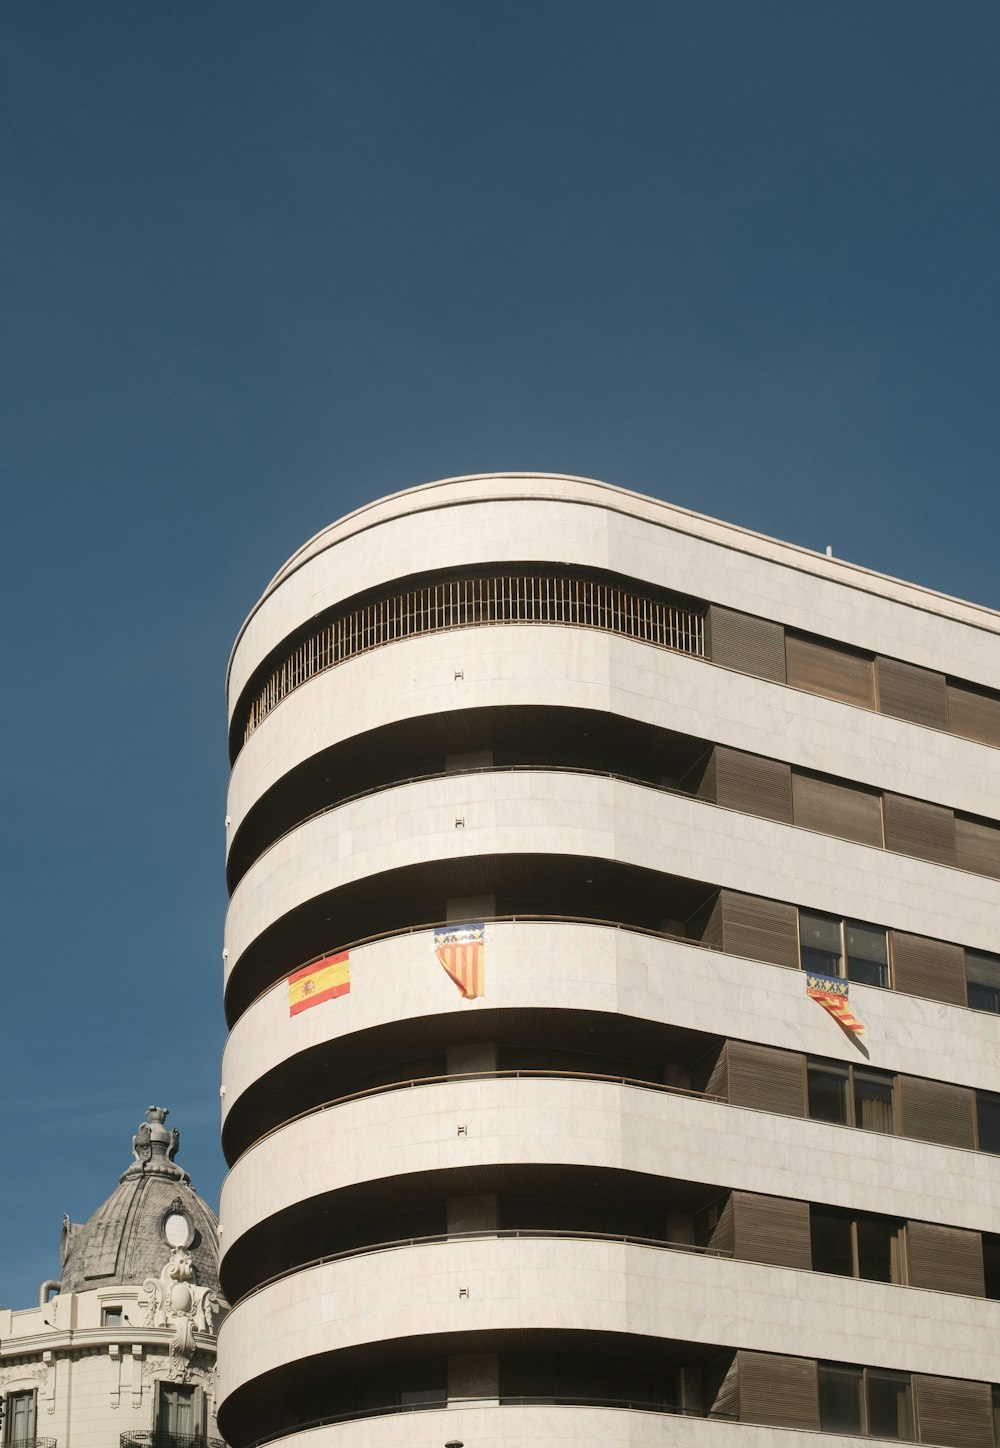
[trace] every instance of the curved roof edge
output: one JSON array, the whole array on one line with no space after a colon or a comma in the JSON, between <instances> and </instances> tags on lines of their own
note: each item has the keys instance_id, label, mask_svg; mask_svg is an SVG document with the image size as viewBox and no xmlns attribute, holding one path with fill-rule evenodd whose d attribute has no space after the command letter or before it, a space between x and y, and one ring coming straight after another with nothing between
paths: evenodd
<instances>
[{"instance_id":1,"label":"curved roof edge","mask_svg":"<svg viewBox=\"0 0 1000 1448\"><path fill-rule=\"evenodd\" d=\"M233 661L249 624L263 604L285 579L320 553L368 529L409 514L492 499L550 499L606 508L767 559L772 562L893 599L907 606L945 614L962 623L1000 634L1000 611L789 542L604 481L573 475L527 471L464 475L427 482L377 498L321 529L291 555L270 581L242 623L234 641L226 669L226 688L228 692ZM899 597L899 589L912 597ZM518 485L531 482L530 489Z\"/></svg>"}]
</instances>

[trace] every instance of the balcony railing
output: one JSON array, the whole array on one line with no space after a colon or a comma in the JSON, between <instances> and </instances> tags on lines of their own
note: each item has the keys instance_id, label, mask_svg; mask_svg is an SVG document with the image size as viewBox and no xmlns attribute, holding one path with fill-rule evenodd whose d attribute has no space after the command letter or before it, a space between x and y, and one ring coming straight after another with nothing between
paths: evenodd
<instances>
[{"instance_id":1,"label":"balcony railing","mask_svg":"<svg viewBox=\"0 0 1000 1448\"><path fill-rule=\"evenodd\" d=\"M9 1448L57 1448L57 1440L53 1437L14 1437L3 1441Z\"/></svg>"},{"instance_id":2,"label":"balcony railing","mask_svg":"<svg viewBox=\"0 0 1000 1448\"><path fill-rule=\"evenodd\" d=\"M244 744L263 720L288 694L321 672L391 642L434 632L504 624L560 624L606 631L662 648L705 657L704 622L701 612L597 580L533 575L519 575L462 579L433 584L369 603L333 619L328 625L296 646L273 672L249 707L243 734Z\"/></svg>"},{"instance_id":3,"label":"balcony railing","mask_svg":"<svg viewBox=\"0 0 1000 1448\"><path fill-rule=\"evenodd\" d=\"M186 1434L163 1430L140 1430L123 1432L120 1436L120 1448L226 1448L223 1440L200 1434ZM39 1443L47 1442L51 1440L38 1440Z\"/></svg>"}]
</instances>

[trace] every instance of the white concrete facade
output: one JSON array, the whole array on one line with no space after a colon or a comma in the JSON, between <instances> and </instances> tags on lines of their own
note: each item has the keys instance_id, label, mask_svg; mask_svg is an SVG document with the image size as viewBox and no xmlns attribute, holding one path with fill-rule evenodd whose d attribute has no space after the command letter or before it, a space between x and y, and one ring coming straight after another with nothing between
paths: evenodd
<instances>
[{"instance_id":1,"label":"white concrete facade","mask_svg":"<svg viewBox=\"0 0 1000 1448\"><path fill-rule=\"evenodd\" d=\"M604 579L696 609L714 605L989 689L1000 687L1000 615L588 480L512 475L447 481L385 499L323 531L279 572L241 630L227 676L232 756L226 850L245 840L225 928L225 977L231 1028L223 1069L223 1130L232 1169L222 1199L223 1286L234 1305L219 1334L219 1427L234 1448L270 1441L310 1448L551 1443L760 1448L809 1441L844 1448L878 1436L969 1448L993 1448L985 1415L1000 1374L991 1256L1000 1241L1000 1167L981 1114L1000 1093L1000 1014L852 981L850 1006L868 1027L862 1047L804 992L804 973L699 940L694 922L720 891L852 921L1000 958L1000 879L758 816L634 778L628 751L597 769L573 768L552 745L582 717L704 742L1000 822L1000 753L988 745L595 627L493 620L383 642L295 683L243 741L248 705L310 633L360 603L490 570ZM765 1051L761 1073L837 1064L894 1083L893 1131L820 1120L807 1090L802 1111L703 1096L706 1066L728 1042ZM714 1247L703 1233L742 1192L805 1224L807 1260L782 1257L785 1245ZM976 1138L920 1140L902 1133L901 1078L971 1101ZM435 958L435 924L485 919L484 994L466 1000ZM350 948L350 992L290 1014L288 978L313 960ZM920 1283L916 1227L975 1256L986 1288ZM892 1219L901 1234L890 1281L866 1277L861 1236ZM825 1266L818 1236L831 1212L853 1222L854 1274ZM859 1376L859 1433L835 1421L829 1363ZM875 1400L881 1370L905 1399L887 1436ZM500 721L505 754L494 762L474 721ZM643 915L645 883L663 877L666 905ZM938 1405L953 1391L962 1402L953 1425Z\"/></svg>"}]
</instances>

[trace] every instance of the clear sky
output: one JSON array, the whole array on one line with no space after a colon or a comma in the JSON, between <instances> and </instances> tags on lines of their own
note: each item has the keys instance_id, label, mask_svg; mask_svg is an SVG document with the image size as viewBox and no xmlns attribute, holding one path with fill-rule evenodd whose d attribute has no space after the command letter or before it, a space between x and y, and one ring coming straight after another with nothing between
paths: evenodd
<instances>
[{"instance_id":1,"label":"clear sky","mask_svg":"<svg viewBox=\"0 0 1000 1448\"><path fill-rule=\"evenodd\" d=\"M223 1171L217 1144L226 763L223 676L232 636L270 576L303 540L339 514L385 492L456 473L532 468L592 475L997 607L998 582L1000 6L989 0L349 0L7 0L0 13L2 619L2 1055L0 1059L0 1303L32 1305L40 1279L57 1275L61 1212L82 1221L114 1186L147 1103L168 1104L196 1187L215 1200Z\"/></svg>"}]
</instances>

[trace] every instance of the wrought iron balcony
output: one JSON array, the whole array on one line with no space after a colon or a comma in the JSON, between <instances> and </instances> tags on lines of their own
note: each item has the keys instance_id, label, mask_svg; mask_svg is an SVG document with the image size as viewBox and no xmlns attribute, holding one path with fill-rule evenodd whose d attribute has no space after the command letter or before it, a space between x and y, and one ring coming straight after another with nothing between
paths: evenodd
<instances>
[{"instance_id":1,"label":"wrought iron balcony","mask_svg":"<svg viewBox=\"0 0 1000 1448\"><path fill-rule=\"evenodd\" d=\"M57 1448L57 1440L53 1437L12 1437L9 1441L9 1448Z\"/></svg>"},{"instance_id":2,"label":"wrought iron balcony","mask_svg":"<svg viewBox=\"0 0 1000 1448\"><path fill-rule=\"evenodd\" d=\"M227 1448L222 1440L201 1434L188 1434L178 1433L168 1430L140 1430L123 1432L120 1436L120 1448ZM43 1440L38 1440L40 1445Z\"/></svg>"}]
</instances>

